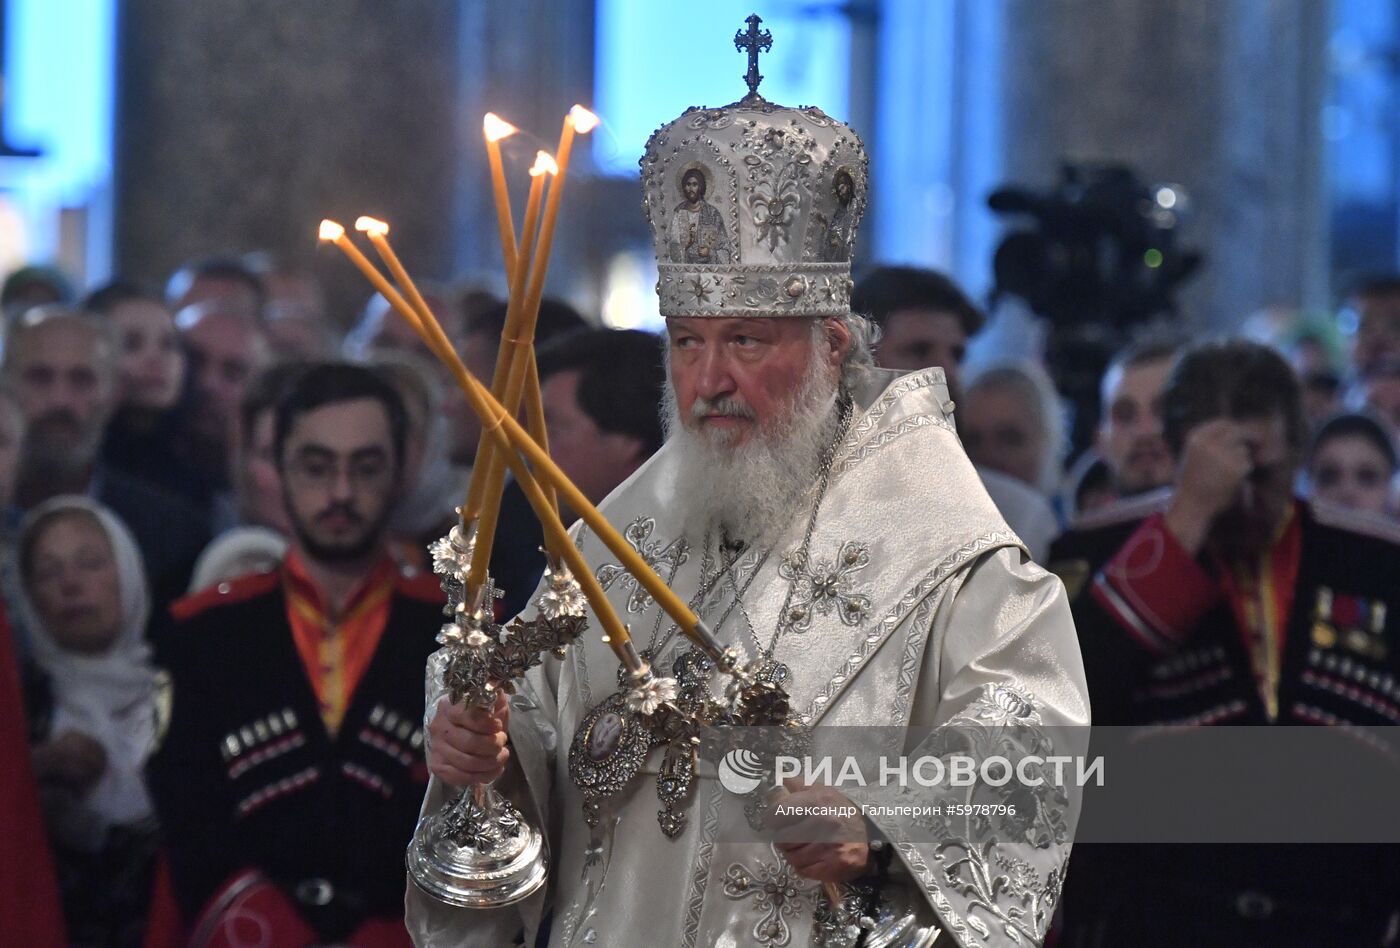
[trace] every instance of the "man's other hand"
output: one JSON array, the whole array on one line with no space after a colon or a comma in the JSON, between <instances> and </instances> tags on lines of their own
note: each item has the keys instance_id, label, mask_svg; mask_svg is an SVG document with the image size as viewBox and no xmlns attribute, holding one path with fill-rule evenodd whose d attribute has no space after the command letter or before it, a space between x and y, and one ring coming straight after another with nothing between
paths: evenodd
<instances>
[{"instance_id":1,"label":"man's other hand","mask_svg":"<svg viewBox=\"0 0 1400 948\"><path fill-rule=\"evenodd\" d=\"M775 829L775 845L799 876L825 883L844 883L857 878L869 871L870 855L869 839L860 806L830 787L808 787L795 780L787 780L784 790L776 792L770 800L772 809L768 824Z\"/></svg>"}]
</instances>

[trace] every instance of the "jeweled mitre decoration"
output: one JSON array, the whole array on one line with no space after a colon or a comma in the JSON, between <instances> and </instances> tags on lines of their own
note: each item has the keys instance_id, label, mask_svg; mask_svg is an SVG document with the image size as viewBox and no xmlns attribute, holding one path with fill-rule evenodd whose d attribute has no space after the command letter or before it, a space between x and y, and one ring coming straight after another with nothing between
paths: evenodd
<instances>
[{"instance_id":1,"label":"jeweled mitre decoration","mask_svg":"<svg viewBox=\"0 0 1400 948\"><path fill-rule=\"evenodd\" d=\"M659 273L658 288L662 316L840 316L848 313L851 288L850 268L856 232L867 199L867 158L860 140L850 128L814 107L791 108L771 103L758 94L756 67L751 66L749 95L723 108L694 107L652 134L641 162L645 210L653 231Z\"/></svg>"}]
</instances>

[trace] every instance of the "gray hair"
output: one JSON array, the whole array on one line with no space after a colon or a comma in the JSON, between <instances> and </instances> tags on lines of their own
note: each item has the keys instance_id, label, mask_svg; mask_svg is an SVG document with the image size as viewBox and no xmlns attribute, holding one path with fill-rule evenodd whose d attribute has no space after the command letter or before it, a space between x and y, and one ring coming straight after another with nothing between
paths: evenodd
<instances>
[{"instance_id":1,"label":"gray hair","mask_svg":"<svg viewBox=\"0 0 1400 948\"><path fill-rule=\"evenodd\" d=\"M1019 396L1027 407L1043 437L1044 450L1035 487L1047 496L1054 496L1061 483L1063 462L1069 450L1063 403L1052 379L1038 364L1025 360L991 362L977 371L965 386L965 397L969 397L978 389L1000 389L1010 391Z\"/></svg>"},{"instance_id":2,"label":"gray hair","mask_svg":"<svg viewBox=\"0 0 1400 948\"><path fill-rule=\"evenodd\" d=\"M831 317L814 321L814 337L819 339L827 322L836 322L845 327L851 338L851 345L841 366L841 386L848 391L859 385L867 372L875 367L874 352L882 333L880 326L872 319L852 312L840 317Z\"/></svg>"},{"instance_id":3,"label":"gray hair","mask_svg":"<svg viewBox=\"0 0 1400 948\"><path fill-rule=\"evenodd\" d=\"M90 312L59 304L45 304L30 308L9 321L4 334L3 353L0 357L0 377L8 379L14 370L14 362L25 339L46 327L67 323L73 324L90 333L97 343L98 372L105 385L113 385L116 379L118 344L114 329L109 322Z\"/></svg>"}]
</instances>

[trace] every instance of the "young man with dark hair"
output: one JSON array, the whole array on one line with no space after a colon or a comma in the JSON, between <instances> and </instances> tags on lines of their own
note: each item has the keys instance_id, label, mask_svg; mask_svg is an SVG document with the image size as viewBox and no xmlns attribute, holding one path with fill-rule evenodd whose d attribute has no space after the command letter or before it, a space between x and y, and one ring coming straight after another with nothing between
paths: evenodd
<instances>
[{"instance_id":1,"label":"young man with dark hair","mask_svg":"<svg viewBox=\"0 0 1400 948\"><path fill-rule=\"evenodd\" d=\"M1170 484L1174 462L1162 435L1161 404L1162 392L1169 371L1180 347L1180 341L1169 337L1149 336L1131 343L1112 357L1101 381L1101 413L1095 439L1095 451L1108 467L1111 488L1119 498L1130 497Z\"/></svg>"},{"instance_id":2,"label":"young man with dark hair","mask_svg":"<svg viewBox=\"0 0 1400 948\"><path fill-rule=\"evenodd\" d=\"M542 300L536 324L534 337L537 344L543 344L555 338L587 328L589 324L578 310L564 301L547 297ZM466 317L465 333L468 337L483 335L491 338L498 346L505 324L508 306L506 302L498 301ZM492 347L490 351L493 365L496 348Z\"/></svg>"},{"instance_id":3,"label":"young man with dark hair","mask_svg":"<svg viewBox=\"0 0 1400 948\"><path fill-rule=\"evenodd\" d=\"M196 472L201 482L192 490L207 504L217 492L226 489L235 417L245 388L261 368L271 359L264 330L256 319L218 299L209 299L178 310L175 321L187 354L188 400L183 413L181 435L177 443L187 464Z\"/></svg>"},{"instance_id":4,"label":"young man with dark hair","mask_svg":"<svg viewBox=\"0 0 1400 948\"><path fill-rule=\"evenodd\" d=\"M856 284L852 297L852 311L870 317L881 329L881 338L878 348L878 361L882 367L910 370L939 366L944 369L950 391L955 400L960 397L960 371L969 339L983 327L986 317L952 280L937 271L905 266L882 266L874 269Z\"/></svg>"},{"instance_id":5,"label":"young man with dark hair","mask_svg":"<svg viewBox=\"0 0 1400 948\"><path fill-rule=\"evenodd\" d=\"M1393 725L1400 722L1394 678L1400 674L1400 590L1400 527L1299 500L1292 494L1307 436L1299 383L1279 353L1256 343L1235 341L1200 345L1182 353L1162 394L1162 434L1177 463L1173 493L1128 501L1089 517L1054 545L1051 562L1071 595L1096 725ZM1396 858L1379 850L1273 847L1197 847L1081 847L1066 898L1066 918L1077 932L1064 943L1163 946L1377 944L1399 895L1391 871L1384 891L1371 887L1376 861ZM1279 910L1248 914L1237 907L1260 893Z\"/></svg>"},{"instance_id":6,"label":"young man with dark hair","mask_svg":"<svg viewBox=\"0 0 1400 948\"><path fill-rule=\"evenodd\" d=\"M1344 315L1350 314L1350 320L1344 320L1343 329L1351 335L1350 368L1355 381L1363 380L1384 365L1387 361L1400 359L1400 274L1374 275L1358 283L1348 295Z\"/></svg>"},{"instance_id":7,"label":"young man with dark hair","mask_svg":"<svg viewBox=\"0 0 1400 948\"><path fill-rule=\"evenodd\" d=\"M497 302L470 316L465 325L463 344L463 357L467 366L478 378L489 380L494 376L497 355L506 320L507 306L506 302ZM589 328L589 324L575 308L559 300L547 298L542 300L534 333L535 346L543 346L553 339ZM475 452L480 432L479 425L474 420L469 423L473 433L469 450Z\"/></svg>"},{"instance_id":8,"label":"young man with dark hair","mask_svg":"<svg viewBox=\"0 0 1400 948\"><path fill-rule=\"evenodd\" d=\"M150 302L165 307L165 301L158 293L136 282L119 278L109 282L89 293L82 301L82 309L103 316L110 316L113 311L122 305L133 302Z\"/></svg>"},{"instance_id":9,"label":"young man with dark hair","mask_svg":"<svg viewBox=\"0 0 1400 948\"><path fill-rule=\"evenodd\" d=\"M936 271L904 266L885 266L874 269L855 285L851 300L852 311L870 318L881 329L874 360L883 368L911 371L934 367L942 369L950 397L949 411L962 398L961 371L969 339L983 326L983 314L951 279ZM1059 529L1059 521L1046 498L1020 481L984 466L977 466L977 474L1000 513L1028 548L1036 561L1041 563Z\"/></svg>"},{"instance_id":10,"label":"young man with dark hair","mask_svg":"<svg viewBox=\"0 0 1400 948\"><path fill-rule=\"evenodd\" d=\"M544 408L553 458L595 506L661 447L664 438L660 409L664 380L663 351L659 337L639 330L593 329L562 336L541 347L538 358Z\"/></svg>"},{"instance_id":11,"label":"young man with dark hair","mask_svg":"<svg viewBox=\"0 0 1400 948\"><path fill-rule=\"evenodd\" d=\"M264 318L267 295L265 284L250 267L236 258L209 258L184 265L170 277L166 287L166 301L175 312L193 304L212 301L220 303L221 309L235 312L259 322Z\"/></svg>"},{"instance_id":12,"label":"young man with dark hair","mask_svg":"<svg viewBox=\"0 0 1400 948\"><path fill-rule=\"evenodd\" d=\"M665 376L661 338L639 330L590 329L558 336L539 348L537 358L551 457L595 506L659 450L664 439L661 414ZM518 486L512 480L503 497L502 523L508 532L497 535L492 568L504 591L503 608L523 607L543 571L542 532ZM572 519L576 514L565 509L565 518Z\"/></svg>"},{"instance_id":13,"label":"young man with dark hair","mask_svg":"<svg viewBox=\"0 0 1400 948\"><path fill-rule=\"evenodd\" d=\"M424 783L422 669L441 624L442 595L433 576L407 574L389 554L385 531L401 482L406 421L401 397L379 374L365 367L329 362L308 367L290 381L278 397L273 425L274 450L294 543L279 569L220 584L174 605L175 625L163 642L161 658L173 681L172 717L166 740L149 766L150 783L165 830L176 898L192 930L225 937L239 914L260 913L277 943L406 944L402 929L402 854L411 836Z\"/></svg>"},{"instance_id":14,"label":"young man with dark hair","mask_svg":"<svg viewBox=\"0 0 1400 948\"><path fill-rule=\"evenodd\" d=\"M217 526L222 529L238 526L262 526L287 535L290 530L279 478L274 433L278 404L282 394L310 364L303 362L281 362L266 367L253 377L240 400L237 424L233 432L233 447L230 470L231 492L220 497L215 509Z\"/></svg>"}]
</instances>

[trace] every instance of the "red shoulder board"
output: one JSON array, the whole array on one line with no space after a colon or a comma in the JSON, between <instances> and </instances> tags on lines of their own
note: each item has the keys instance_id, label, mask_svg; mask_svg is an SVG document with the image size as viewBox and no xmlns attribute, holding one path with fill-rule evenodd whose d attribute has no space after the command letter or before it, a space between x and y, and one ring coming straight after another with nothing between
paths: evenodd
<instances>
[{"instance_id":1,"label":"red shoulder board","mask_svg":"<svg viewBox=\"0 0 1400 948\"><path fill-rule=\"evenodd\" d=\"M271 592L279 586L281 579L278 569L252 574L221 582L179 599L171 604L170 611L175 620L183 622L211 608L244 601Z\"/></svg>"},{"instance_id":2,"label":"red shoulder board","mask_svg":"<svg viewBox=\"0 0 1400 948\"><path fill-rule=\"evenodd\" d=\"M440 605L446 603L446 597L442 590L439 578L433 573L411 567L406 567L401 569L395 585L396 592L409 598Z\"/></svg>"}]
</instances>

